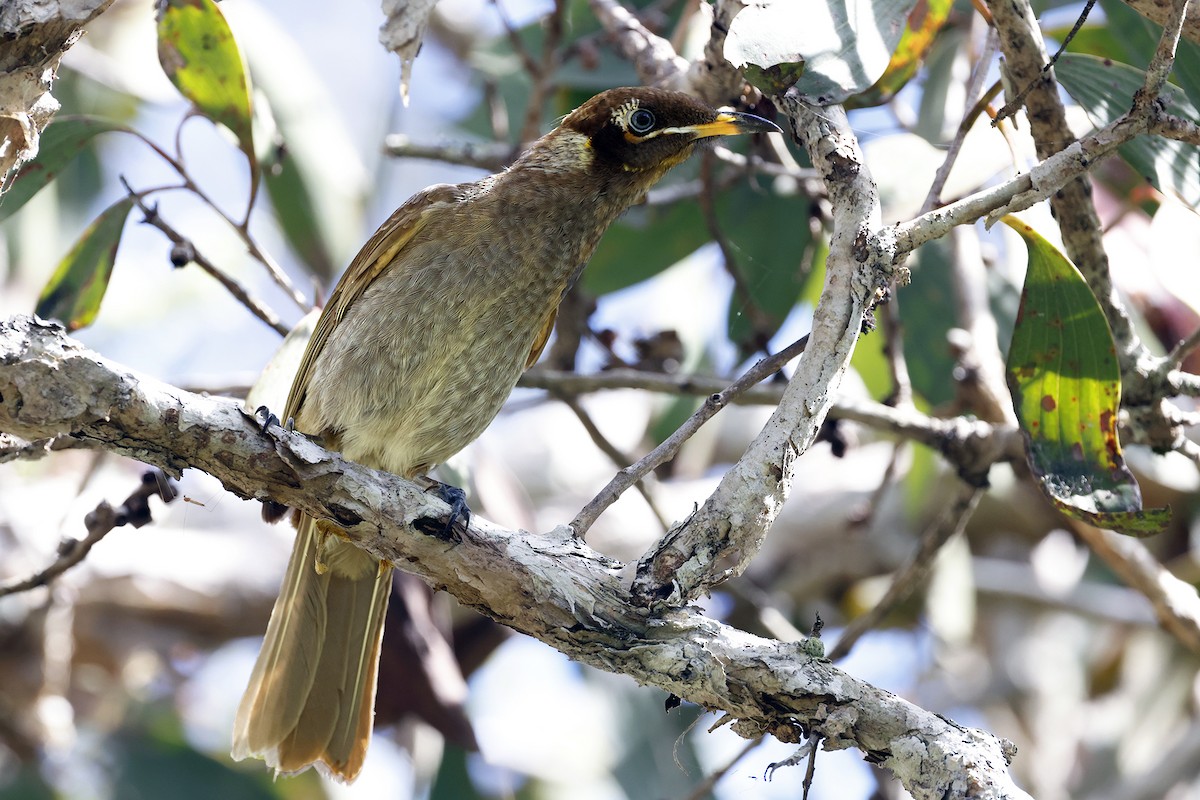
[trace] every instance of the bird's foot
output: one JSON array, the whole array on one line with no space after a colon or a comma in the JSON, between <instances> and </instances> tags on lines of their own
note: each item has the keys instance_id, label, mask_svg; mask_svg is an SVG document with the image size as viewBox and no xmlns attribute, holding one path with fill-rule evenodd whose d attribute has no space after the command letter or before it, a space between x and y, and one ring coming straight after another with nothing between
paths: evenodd
<instances>
[{"instance_id":1,"label":"bird's foot","mask_svg":"<svg viewBox=\"0 0 1200 800\"><path fill-rule=\"evenodd\" d=\"M450 506L451 510L445 526L444 535L449 536L457 522L461 519L463 528L469 527L471 512L467 504L466 495L463 489L438 481L433 489L435 494Z\"/></svg>"},{"instance_id":2,"label":"bird's foot","mask_svg":"<svg viewBox=\"0 0 1200 800\"><path fill-rule=\"evenodd\" d=\"M271 427L281 427L289 432L294 432L294 421L290 416L285 425L281 423L277 416L265 405L261 405L254 411L253 418L260 424L260 433L266 436L271 436ZM273 523L283 518L289 510L288 506L269 499L262 501L262 518L269 523Z\"/></svg>"},{"instance_id":3,"label":"bird's foot","mask_svg":"<svg viewBox=\"0 0 1200 800\"><path fill-rule=\"evenodd\" d=\"M450 507L450 512L444 525L437 525L434 520L426 519L414 520L414 526L429 534L448 540L454 538L454 528L461 521L463 529L469 526L471 511L467 504L465 492L460 488L425 477L420 483L426 483L425 489L435 495Z\"/></svg>"},{"instance_id":4,"label":"bird's foot","mask_svg":"<svg viewBox=\"0 0 1200 800\"><path fill-rule=\"evenodd\" d=\"M261 405L255 410L254 415L255 419L259 421L261 425L260 429L263 434L267 434L269 429L273 426L280 426L290 432L294 432L294 419L289 417L286 424L282 424L277 416L265 405Z\"/></svg>"}]
</instances>

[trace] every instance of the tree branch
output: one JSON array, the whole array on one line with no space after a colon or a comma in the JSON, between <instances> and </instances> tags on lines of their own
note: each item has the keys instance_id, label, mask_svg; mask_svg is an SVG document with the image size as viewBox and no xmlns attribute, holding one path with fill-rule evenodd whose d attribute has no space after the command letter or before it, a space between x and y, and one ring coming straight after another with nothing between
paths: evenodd
<instances>
[{"instance_id":1,"label":"tree branch","mask_svg":"<svg viewBox=\"0 0 1200 800\"><path fill-rule=\"evenodd\" d=\"M839 105L815 109L791 93L776 99L778 107L790 118L795 137L804 143L816 167L825 179L833 209L834 226L827 263L826 283L816 309L809 343L782 400L766 426L700 509L665 536L640 561L632 592L640 604L687 602L723 580L741 573L758 549L788 495L795 461L815 440L846 369L864 319L878 291L887 286L892 276L891 263L874 260L864 247L870 236L880 226L878 195L844 111Z\"/></svg>"},{"instance_id":2,"label":"tree branch","mask_svg":"<svg viewBox=\"0 0 1200 800\"><path fill-rule=\"evenodd\" d=\"M619 573L622 565L586 547L563 526L544 536L503 529L477 517L443 537L448 506L410 482L345 461L300 435L275 427L265 435L256 420L231 401L191 394L113 364L66 337L61 328L26 316L0 322L0 430L28 439L66 434L88 445L153 463L174 474L190 466L210 473L237 496L274 499L345 527L348 538L368 551L414 573L503 624L540 639L582 663L622 674L735 718L734 729L745 737L768 732L786 741L802 741L808 733L822 736L826 749L856 747L897 776L917 800L952 798L1026 798L1005 769L1013 754L1012 745L980 730L965 728L863 682L806 653L803 643L785 643L753 636L712 620L687 606L652 614L632 604Z\"/></svg>"}]
</instances>

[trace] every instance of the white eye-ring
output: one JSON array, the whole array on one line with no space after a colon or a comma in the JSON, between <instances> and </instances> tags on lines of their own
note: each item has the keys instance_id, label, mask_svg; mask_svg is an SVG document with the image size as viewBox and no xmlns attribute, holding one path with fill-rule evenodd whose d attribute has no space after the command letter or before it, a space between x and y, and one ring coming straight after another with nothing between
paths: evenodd
<instances>
[{"instance_id":1,"label":"white eye-ring","mask_svg":"<svg viewBox=\"0 0 1200 800\"><path fill-rule=\"evenodd\" d=\"M628 117L628 130L634 134L643 135L649 132L654 128L656 121L655 115L650 110L643 108L636 108Z\"/></svg>"}]
</instances>

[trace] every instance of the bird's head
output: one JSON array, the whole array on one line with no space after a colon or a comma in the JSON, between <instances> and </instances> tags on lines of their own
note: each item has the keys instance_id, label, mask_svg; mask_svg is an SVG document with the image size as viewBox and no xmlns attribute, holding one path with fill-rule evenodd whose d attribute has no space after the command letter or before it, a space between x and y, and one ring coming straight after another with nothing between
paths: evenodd
<instances>
[{"instance_id":1,"label":"bird's head","mask_svg":"<svg viewBox=\"0 0 1200 800\"><path fill-rule=\"evenodd\" d=\"M781 132L777 125L759 117L744 113L715 110L685 93L645 87L626 87L607 90L595 96L565 117L557 129L543 140L554 145L555 151L568 151L576 166L582 161L597 169L613 172L638 173L651 182L668 169L686 159L701 140L719 136L758 132Z\"/></svg>"}]
</instances>

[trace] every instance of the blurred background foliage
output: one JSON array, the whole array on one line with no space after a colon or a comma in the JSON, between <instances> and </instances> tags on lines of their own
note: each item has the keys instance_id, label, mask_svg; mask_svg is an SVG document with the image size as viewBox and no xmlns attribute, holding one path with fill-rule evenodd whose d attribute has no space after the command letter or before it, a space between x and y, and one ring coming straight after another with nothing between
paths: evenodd
<instances>
[{"instance_id":1,"label":"blurred background foliage","mask_svg":"<svg viewBox=\"0 0 1200 800\"><path fill-rule=\"evenodd\" d=\"M520 146L601 88L639 82L584 1L441 0L414 68L409 106L399 103L397 59L376 45L379 9L371 4L228 0L220 5L250 72L251 121L164 73L151 3L118 0L68 53L54 90L64 109L43 140L40 170L20 177L0 200L0 315L43 309L76 318L81 340L110 358L182 386L239 396L372 230L411 193L433 182L473 179L510 161ZM205 475L187 474L179 502L155 510L155 525L114 533L53 587L0 599L0 797L776 798L800 796L803 769L765 772L790 752L777 742L746 743L694 707L664 712L665 697L625 679L581 668L534 641L508 636L439 596L434 609L471 687L465 722L421 705L405 655L381 677L379 727L363 777L348 788L310 774L273 782L261 765L228 759L228 731L289 551L290 530L261 526L257 508L225 494ZM1038 798L1200 797L1197 656L1158 628L1151 606L1096 558L1021 472L1000 464L966 532L942 549L922 590L864 637L840 667L929 708L1015 741L1017 778ZM799 147L758 140L692 159L610 230L566 308L546 365L589 373L614 366L726 376L805 333L824 275L829 203ZM934 451L843 420L800 462L792 497L751 570L708 599L709 612L748 630L785 639L824 617L828 639L874 604L950 494L951 470ZM918 2L884 77L848 100L890 223L917 213L946 146L977 98L966 96L967 75L982 58L990 85L998 76L983 14L969 2ZM1147 138L1094 172L1095 196L1116 281L1150 348L1161 353L1197 328L1200 170L1195 148ZM470 488L474 510L501 524L542 531L570 519L615 470L571 411L542 392L521 389L489 432L449 466ZM914 281L899 292L899 328L916 407L936 414L970 414L970 369L953 346L959 258L980 263L1001 350L1011 339L1027 255L1013 233L976 226L922 247L909 262ZM101 454L70 450L0 466L0 569L7 580L36 572L99 501L124 498L142 468ZM761 427L770 407L745 404L722 412L657 477L657 515L632 492L595 525L588 542L621 559L636 558L670 521L688 514ZM1125 109L1160 30L1116 0L1102 0L1058 69L1081 134ZM1173 524L1149 546L1178 577L1196 584L1196 465L1178 453L1159 455L1128 447L1148 507L1172 506ZM634 458L671 433L700 400L626 389L580 397L587 416L619 452ZM1034 164L1026 124L997 131L979 114L942 197L949 201ZM814 797L891 799L904 793L854 752L819 756ZM709 37L705 6L688 0L646 0L626 5L691 59ZM842 392L887 401L896 391L883 332L862 338ZM1195 117L1200 98L1200 50L1184 41L1173 78L1176 113ZM1051 1L1038 9L1052 45L1068 31L1083 4ZM197 252L260 303L276 324L258 319L196 264ZM1046 235L1054 225L1043 207L1026 217ZM185 243L141 222L150 211ZM270 278L266 265L278 265L295 290ZM194 102L228 129L188 114ZM1099 70L1093 56L1131 65ZM146 201L139 210L120 182Z\"/></svg>"}]
</instances>

